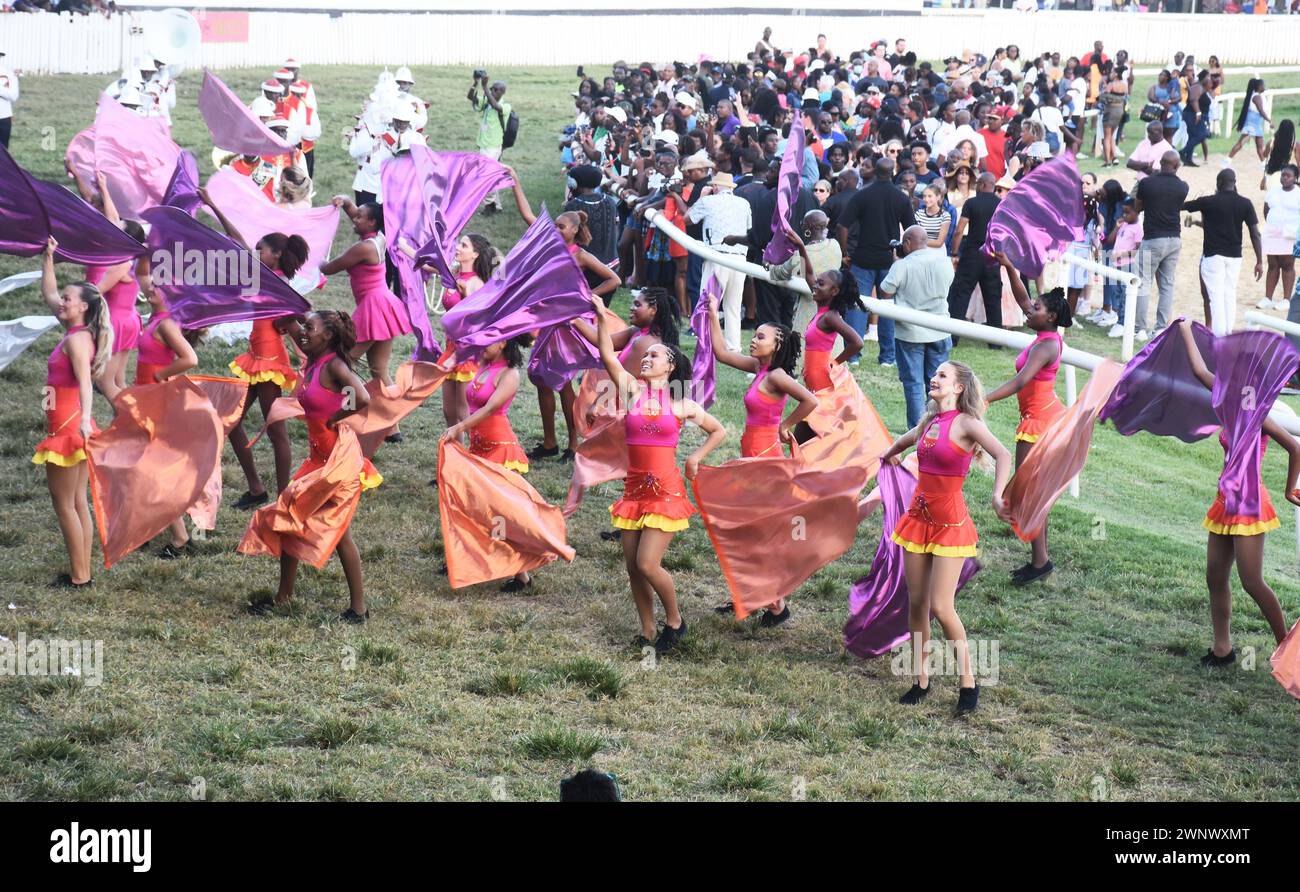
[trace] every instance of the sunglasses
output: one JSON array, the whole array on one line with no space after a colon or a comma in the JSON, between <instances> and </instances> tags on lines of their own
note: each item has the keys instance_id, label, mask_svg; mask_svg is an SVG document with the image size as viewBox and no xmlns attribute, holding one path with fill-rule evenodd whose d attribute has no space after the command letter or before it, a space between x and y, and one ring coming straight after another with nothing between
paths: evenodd
<instances>
[{"instance_id":1,"label":"sunglasses","mask_svg":"<svg viewBox=\"0 0 1300 892\"><path fill-rule=\"evenodd\" d=\"M816 193L826 193L830 191L825 188L819 187L812 190Z\"/></svg>"}]
</instances>

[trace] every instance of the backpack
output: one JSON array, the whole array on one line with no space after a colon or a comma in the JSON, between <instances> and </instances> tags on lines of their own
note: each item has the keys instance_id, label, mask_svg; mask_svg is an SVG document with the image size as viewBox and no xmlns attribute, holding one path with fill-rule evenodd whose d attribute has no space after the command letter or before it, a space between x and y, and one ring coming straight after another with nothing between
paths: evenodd
<instances>
[{"instance_id":1,"label":"backpack","mask_svg":"<svg viewBox=\"0 0 1300 892\"><path fill-rule=\"evenodd\" d=\"M516 143L519 126L519 118L513 107L508 120L505 119L500 109L498 109L498 116L501 121L503 133L502 149L510 148Z\"/></svg>"}]
</instances>

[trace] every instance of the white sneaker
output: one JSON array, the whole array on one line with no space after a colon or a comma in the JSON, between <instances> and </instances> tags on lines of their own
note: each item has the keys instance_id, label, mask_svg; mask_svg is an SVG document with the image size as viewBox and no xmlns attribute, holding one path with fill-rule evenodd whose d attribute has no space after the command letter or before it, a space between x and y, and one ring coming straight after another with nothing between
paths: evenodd
<instances>
[{"instance_id":1,"label":"white sneaker","mask_svg":"<svg viewBox=\"0 0 1300 892\"><path fill-rule=\"evenodd\" d=\"M1289 312L1290 304L1290 300L1280 300L1275 303L1275 308L1279 310L1285 317Z\"/></svg>"},{"instance_id":2,"label":"white sneaker","mask_svg":"<svg viewBox=\"0 0 1300 892\"><path fill-rule=\"evenodd\" d=\"M1109 338L1119 338L1123 336L1125 327L1117 323L1110 328L1107 334Z\"/></svg>"},{"instance_id":3,"label":"white sneaker","mask_svg":"<svg viewBox=\"0 0 1300 892\"><path fill-rule=\"evenodd\" d=\"M1118 323L1118 316L1116 312L1110 310L1104 317L1101 323L1102 326L1110 326Z\"/></svg>"},{"instance_id":4,"label":"white sneaker","mask_svg":"<svg viewBox=\"0 0 1300 892\"><path fill-rule=\"evenodd\" d=\"M878 334L876 325L870 325L865 338L866 341L878 341Z\"/></svg>"},{"instance_id":5,"label":"white sneaker","mask_svg":"<svg viewBox=\"0 0 1300 892\"><path fill-rule=\"evenodd\" d=\"M1226 169L1232 167L1232 159L1225 156L1220 159L1220 165L1221 169Z\"/></svg>"},{"instance_id":6,"label":"white sneaker","mask_svg":"<svg viewBox=\"0 0 1300 892\"><path fill-rule=\"evenodd\" d=\"M1117 145L1115 148L1115 153L1116 157L1126 157L1125 152Z\"/></svg>"},{"instance_id":7,"label":"white sneaker","mask_svg":"<svg viewBox=\"0 0 1300 892\"><path fill-rule=\"evenodd\" d=\"M1270 309L1274 307L1273 301L1266 297L1261 299L1256 303L1256 308L1262 310Z\"/></svg>"},{"instance_id":8,"label":"white sneaker","mask_svg":"<svg viewBox=\"0 0 1300 892\"><path fill-rule=\"evenodd\" d=\"M1091 314L1092 309L1090 303L1082 302L1077 307L1077 314Z\"/></svg>"},{"instance_id":9,"label":"white sneaker","mask_svg":"<svg viewBox=\"0 0 1300 892\"><path fill-rule=\"evenodd\" d=\"M1138 330L1135 335L1135 341L1140 342L1146 342L1149 338L1149 333L1145 330Z\"/></svg>"}]
</instances>

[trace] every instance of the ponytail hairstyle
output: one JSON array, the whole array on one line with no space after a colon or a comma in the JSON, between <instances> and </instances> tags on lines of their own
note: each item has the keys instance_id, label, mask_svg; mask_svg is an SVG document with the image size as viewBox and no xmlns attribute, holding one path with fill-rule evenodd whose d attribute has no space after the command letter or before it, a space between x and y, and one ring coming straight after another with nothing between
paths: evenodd
<instances>
[{"instance_id":1,"label":"ponytail hairstyle","mask_svg":"<svg viewBox=\"0 0 1300 892\"><path fill-rule=\"evenodd\" d=\"M556 218L557 220L567 218L571 220L577 229L577 233L574 239L574 243L580 246L584 247L590 243L592 237L588 224L588 214L584 211L579 210L565 212L561 214Z\"/></svg>"},{"instance_id":2,"label":"ponytail hairstyle","mask_svg":"<svg viewBox=\"0 0 1300 892\"><path fill-rule=\"evenodd\" d=\"M1072 326L1072 312L1065 291L1058 286L1040 296L1040 300L1047 311L1055 315L1057 328L1068 328Z\"/></svg>"},{"instance_id":3,"label":"ponytail hairstyle","mask_svg":"<svg viewBox=\"0 0 1300 892\"><path fill-rule=\"evenodd\" d=\"M649 331L658 337L661 342L672 347L677 347L679 343L679 330L680 324L678 307L676 301L665 288L654 286L643 288L640 295L642 300L654 307L656 316L649 327Z\"/></svg>"},{"instance_id":4,"label":"ponytail hairstyle","mask_svg":"<svg viewBox=\"0 0 1300 892\"><path fill-rule=\"evenodd\" d=\"M830 303L830 308L843 316L850 310L857 309L866 312L866 307L861 298L856 278L852 274L847 274L842 270L831 270L831 274L838 277L839 290Z\"/></svg>"},{"instance_id":5,"label":"ponytail hairstyle","mask_svg":"<svg viewBox=\"0 0 1300 892\"><path fill-rule=\"evenodd\" d=\"M320 310L315 313L321 321L330 336L330 347L349 368L353 368L351 353L356 344L356 334L354 324L350 315L346 311L330 310Z\"/></svg>"},{"instance_id":6,"label":"ponytail hairstyle","mask_svg":"<svg viewBox=\"0 0 1300 892\"><path fill-rule=\"evenodd\" d=\"M524 351L534 342L531 334L525 333L509 339L504 344L502 356L510 368L518 369L525 363Z\"/></svg>"},{"instance_id":7,"label":"ponytail hairstyle","mask_svg":"<svg viewBox=\"0 0 1300 892\"><path fill-rule=\"evenodd\" d=\"M476 258L474 262L472 272L484 283L488 282L501 262L501 255L494 248L485 236L477 233L468 233L464 235L476 252Z\"/></svg>"},{"instance_id":8,"label":"ponytail hairstyle","mask_svg":"<svg viewBox=\"0 0 1300 892\"><path fill-rule=\"evenodd\" d=\"M985 407L982 385L971 367L963 363L949 360L945 363L953 370L956 383L962 385L962 391L957 398L956 409L965 415L982 420ZM929 398L919 425L922 438L927 428L940 412L937 401ZM982 470L989 471L994 466L991 457L977 444L973 451L972 459Z\"/></svg>"},{"instance_id":9,"label":"ponytail hairstyle","mask_svg":"<svg viewBox=\"0 0 1300 892\"><path fill-rule=\"evenodd\" d=\"M122 220L122 230L134 239L144 245L147 236L141 223L135 220Z\"/></svg>"},{"instance_id":10,"label":"ponytail hairstyle","mask_svg":"<svg viewBox=\"0 0 1300 892\"><path fill-rule=\"evenodd\" d=\"M1254 95L1264 87L1264 83L1262 79L1258 78L1251 78L1248 82L1241 108L1236 124L1236 129L1240 130L1244 128L1248 114L1252 107Z\"/></svg>"},{"instance_id":11,"label":"ponytail hairstyle","mask_svg":"<svg viewBox=\"0 0 1300 892\"><path fill-rule=\"evenodd\" d=\"M303 237L299 235L287 235L281 232L273 232L263 236L259 241L265 244L278 255L278 268L286 278L292 278L306 261L309 253L309 246Z\"/></svg>"},{"instance_id":12,"label":"ponytail hairstyle","mask_svg":"<svg viewBox=\"0 0 1300 892\"><path fill-rule=\"evenodd\" d=\"M781 369L794 378L796 374L795 370L801 354L801 340L799 335L790 328L784 325L768 323L776 332L776 345L768 367L769 369Z\"/></svg>"},{"instance_id":13,"label":"ponytail hairstyle","mask_svg":"<svg viewBox=\"0 0 1300 892\"><path fill-rule=\"evenodd\" d=\"M113 334L108 306L98 287L88 282L74 283L87 307L83 322L93 338L95 350L91 363L91 377L96 378L102 375L112 354Z\"/></svg>"},{"instance_id":14,"label":"ponytail hairstyle","mask_svg":"<svg viewBox=\"0 0 1300 892\"><path fill-rule=\"evenodd\" d=\"M1291 162L1295 140L1295 123L1290 119L1283 119L1277 126L1272 142L1272 148L1265 169L1265 174L1272 174L1280 171Z\"/></svg>"}]
</instances>

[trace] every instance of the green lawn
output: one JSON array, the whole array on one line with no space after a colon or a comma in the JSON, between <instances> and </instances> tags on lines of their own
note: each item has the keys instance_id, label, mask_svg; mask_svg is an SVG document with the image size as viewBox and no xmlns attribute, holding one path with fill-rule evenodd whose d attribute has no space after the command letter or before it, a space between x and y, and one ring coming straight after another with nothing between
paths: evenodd
<instances>
[{"instance_id":1,"label":"green lawn","mask_svg":"<svg viewBox=\"0 0 1300 892\"><path fill-rule=\"evenodd\" d=\"M1197 445L1099 430L1078 501L1066 497L1052 517L1054 584L1017 590L1006 579L1027 552L990 511L990 476L973 474L967 496L982 535L984 569L958 599L972 638L999 642L1000 677L969 721L951 718L956 683L945 677L925 706L906 710L894 702L907 683L892 676L888 659L864 663L846 655L840 642L849 586L870 562L880 536L880 515L864 523L853 551L809 581L793 599L794 622L774 632L715 618L709 608L725 598L715 557L699 523L677 538L668 555L692 630L682 654L648 669L626 645L637 629L618 548L597 539L618 484L594 491L568 529L579 558L538 572L535 594L507 597L488 585L452 593L436 571L442 548L430 478L442 420L437 398L403 425L408 441L376 456L386 484L365 497L353 530L363 556L373 620L359 630L330 621L347 600L338 563L303 572L292 616L258 619L241 608L251 593L274 589L276 562L234 553L247 516L225 507L216 533L193 560L164 563L147 549L98 574L94 590L69 593L45 588L65 561L40 470L27 462L44 426L38 399L52 333L0 376L10 398L0 405L0 607L0 635L103 639L106 678L98 688L70 679L0 678L0 796L10 799L184 799L199 785L213 799L555 799L559 777L588 762L616 774L628 799L917 799L1261 799L1299 796L1296 705L1267 674L1271 638L1252 601L1240 594L1233 623L1237 646L1255 650L1253 667L1206 673L1195 662L1210 642L1201 517L1213 498L1222 452L1212 439ZM554 136L569 119L570 70L502 71L522 120L521 144L505 158L520 170L535 205L562 199ZM91 119L100 78L27 78L12 147L19 162L44 178L60 176L62 146ZM475 123L463 98L468 71L416 69L419 94L434 101L428 132L434 149L471 148ZM373 81L374 69L343 67L305 71L316 84L328 132L337 134ZM1300 612L1292 512L1283 511L1283 529L1269 537L1268 573L1291 620ZM896 433L905 418L900 387L869 350L858 380ZM183 78L174 136L210 171L208 138L194 104L199 78ZM326 138L317 150L318 202L351 188L351 166L337 142ZM716 412L732 433L719 459L737 455L744 378L724 368ZM1012 374L1012 354L966 343L956 352L992 387ZM529 479L553 503L564 498L567 466L542 461ZM524 227L512 212L472 223L505 249ZM524 393L511 418L526 445L541 433L531 393ZM44 310L33 289L0 296L0 319ZM1089 328L1070 338L1073 346L1116 357L1119 345ZM219 372L244 347L202 349L200 371ZM993 431L1009 443L1018 417L1006 401L991 412ZM1270 450L1264 470L1274 492L1283 484L1282 450ZM232 88L248 97L265 72L227 73ZM334 281L320 303L351 308L346 282ZM226 461L226 492L244 490L236 464ZM0 257L0 277L34 265ZM304 428L294 424L295 456L305 453ZM260 466L270 474L270 450L259 448Z\"/></svg>"}]
</instances>

